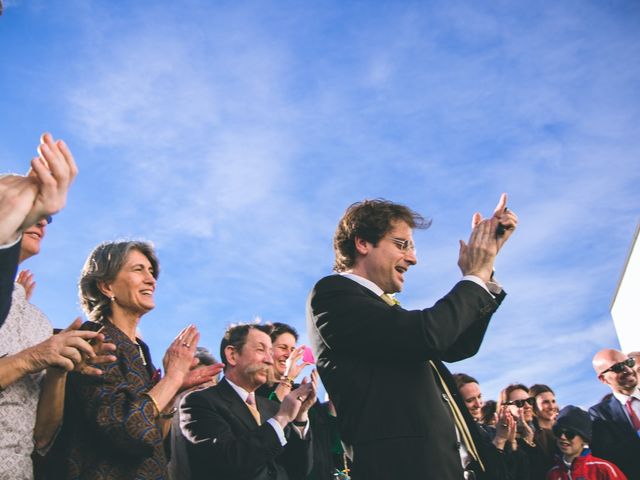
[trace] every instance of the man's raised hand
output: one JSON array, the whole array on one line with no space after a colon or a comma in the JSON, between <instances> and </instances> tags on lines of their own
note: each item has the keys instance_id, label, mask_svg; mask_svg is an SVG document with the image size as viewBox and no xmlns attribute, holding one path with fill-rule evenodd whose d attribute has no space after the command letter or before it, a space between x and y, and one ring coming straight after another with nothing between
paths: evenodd
<instances>
[{"instance_id":1,"label":"man's raised hand","mask_svg":"<svg viewBox=\"0 0 640 480\"><path fill-rule=\"evenodd\" d=\"M496 255L516 228L518 220L516 214L507 208L507 193L502 193L492 217L485 219L477 211L472 218L472 230L468 244L461 240L458 264L463 274L477 276L486 282L490 280Z\"/></svg>"}]
</instances>

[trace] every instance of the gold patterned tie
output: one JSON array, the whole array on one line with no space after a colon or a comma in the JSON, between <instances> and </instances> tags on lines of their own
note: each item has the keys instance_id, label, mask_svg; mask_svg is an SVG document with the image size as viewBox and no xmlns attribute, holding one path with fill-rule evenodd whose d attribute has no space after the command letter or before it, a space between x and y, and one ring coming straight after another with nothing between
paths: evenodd
<instances>
[{"instance_id":1,"label":"gold patterned tie","mask_svg":"<svg viewBox=\"0 0 640 480\"><path fill-rule=\"evenodd\" d=\"M255 395L252 391L247 397L246 401L244 402L246 403L249 410L258 425L261 425L261 419L260 414L256 407L255 399Z\"/></svg>"},{"instance_id":2,"label":"gold patterned tie","mask_svg":"<svg viewBox=\"0 0 640 480\"><path fill-rule=\"evenodd\" d=\"M400 302L392 296L388 294L384 293L379 297L386 303L391 306L400 305Z\"/></svg>"}]
</instances>

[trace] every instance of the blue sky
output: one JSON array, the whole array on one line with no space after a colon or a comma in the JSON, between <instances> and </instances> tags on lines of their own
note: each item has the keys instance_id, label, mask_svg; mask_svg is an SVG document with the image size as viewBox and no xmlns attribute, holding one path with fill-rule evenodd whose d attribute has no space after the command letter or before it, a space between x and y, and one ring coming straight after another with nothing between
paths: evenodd
<instances>
[{"instance_id":1,"label":"blue sky","mask_svg":"<svg viewBox=\"0 0 640 480\"><path fill-rule=\"evenodd\" d=\"M195 323L203 333L201 343L217 352L221 334L229 323L261 318L296 325L305 341L304 303L313 282L332 271L332 232L347 205L364 198L383 197L405 203L434 220L430 230L415 233L419 263L410 271L400 300L408 309L430 306L458 280L458 238L467 239L472 212L491 213L501 191L510 193L510 207L520 215L520 226L499 257L495 269L509 296L494 318L478 356L450 367L478 377L488 399L510 382L547 383L556 390L560 404L592 405L608 390L593 377L589 361L597 349L618 345L608 309L638 221L640 166L640 4L632 1L461 2L451 1L390 2L82 1L5 0L5 13L0 19L0 71L1 171L24 171L43 130L67 140L81 169L66 208L51 224L41 255L23 264L34 272L38 285L33 301L60 327L80 314L75 284L86 256L99 241L142 237L156 244L162 268L154 311L143 318L141 328L158 364L167 345L184 324Z\"/></svg>"}]
</instances>

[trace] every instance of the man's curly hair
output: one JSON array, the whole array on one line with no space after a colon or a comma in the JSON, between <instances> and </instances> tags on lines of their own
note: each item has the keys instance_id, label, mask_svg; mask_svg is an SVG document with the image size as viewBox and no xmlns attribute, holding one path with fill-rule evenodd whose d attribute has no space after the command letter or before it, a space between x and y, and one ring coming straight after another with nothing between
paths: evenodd
<instances>
[{"instance_id":1,"label":"man's curly hair","mask_svg":"<svg viewBox=\"0 0 640 480\"><path fill-rule=\"evenodd\" d=\"M376 246L383 236L393 228L393 223L397 221L403 221L412 229L424 229L429 227L432 222L416 212L403 205L379 198L355 203L349 206L338 224L334 238L335 263L333 268L337 272L342 272L351 269L355 264L356 257L355 238L360 237Z\"/></svg>"}]
</instances>

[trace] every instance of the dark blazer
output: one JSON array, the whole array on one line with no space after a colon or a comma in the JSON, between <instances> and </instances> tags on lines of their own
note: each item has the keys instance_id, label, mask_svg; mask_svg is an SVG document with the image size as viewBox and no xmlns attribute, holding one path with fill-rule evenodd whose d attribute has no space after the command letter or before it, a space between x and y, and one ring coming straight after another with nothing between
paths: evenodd
<instances>
[{"instance_id":1,"label":"dark blazer","mask_svg":"<svg viewBox=\"0 0 640 480\"><path fill-rule=\"evenodd\" d=\"M600 402L589 409L589 413L593 421L593 430L591 446L593 455L610 461L618 466L629 479L640 479L640 437L631 425L621 404L612 394L608 394Z\"/></svg>"},{"instance_id":2,"label":"dark blazer","mask_svg":"<svg viewBox=\"0 0 640 480\"><path fill-rule=\"evenodd\" d=\"M430 309L409 311L397 306L390 306L368 289L348 278L337 274L319 280L310 294L307 305L307 327L322 381L336 407L341 437L344 442L353 446L354 454L353 480L384 480L424 478L460 480L463 476L453 418L428 360L433 360L469 425L473 422L443 361L453 362L473 356L478 350L492 315L504 297L504 292L495 299L483 288L471 281L461 281ZM469 428L477 444L482 443L475 428Z\"/></svg>"},{"instance_id":3,"label":"dark blazer","mask_svg":"<svg viewBox=\"0 0 640 480\"><path fill-rule=\"evenodd\" d=\"M218 385L190 393L182 401L180 407L181 429L186 440L188 456L193 479L256 480L301 480L306 476L311 464L311 451L310 432L303 441L288 425L285 431L287 443L283 448L273 426L265 422L279 411L279 404L256 395L256 405L260 413L263 424L258 426L244 402L224 378Z\"/></svg>"},{"instance_id":4,"label":"dark blazer","mask_svg":"<svg viewBox=\"0 0 640 480\"><path fill-rule=\"evenodd\" d=\"M3 324L9 312L11 304L15 278L18 266L20 247L21 242L17 242L16 244L8 248L0 249L0 327Z\"/></svg>"},{"instance_id":5,"label":"dark blazer","mask_svg":"<svg viewBox=\"0 0 640 480\"><path fill-rule=\"evenodd\" d=\"M339 445L339 441L335 423L329 416L327 404L322 404L319 400L308 410L310 428L313 434L312 439L313 465L312 470L307 477L308 480L331 480L336 467L336 463L333 448ZM275 394L276 384L272 385L265 384L256 390L255 394L264 398L272 399L274 402L281 403ZM342 469L344 465L344 459L341 459L338 465ZM294 383L293 390L301 385Z\"/></svg>"}]
</instances>

